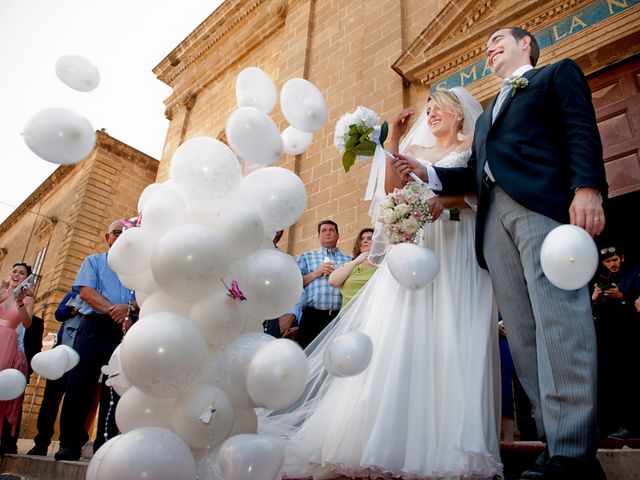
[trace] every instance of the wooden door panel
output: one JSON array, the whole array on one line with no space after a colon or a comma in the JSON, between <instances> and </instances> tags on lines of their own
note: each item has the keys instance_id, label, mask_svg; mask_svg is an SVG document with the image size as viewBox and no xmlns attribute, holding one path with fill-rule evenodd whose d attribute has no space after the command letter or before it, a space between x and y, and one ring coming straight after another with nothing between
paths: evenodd
<instances>
[{"instance_id":1,"label":"wooden door panel","mask_svg":"<svg viewBox=\"0 0 640 480\"><path fill-rule=\"evenodd\" d=\"M589 80L598 125L603 145L603 153L610 197L614 197L640 189L640 59L628 63L595 76Z\"/></svg>"}]
</instances>

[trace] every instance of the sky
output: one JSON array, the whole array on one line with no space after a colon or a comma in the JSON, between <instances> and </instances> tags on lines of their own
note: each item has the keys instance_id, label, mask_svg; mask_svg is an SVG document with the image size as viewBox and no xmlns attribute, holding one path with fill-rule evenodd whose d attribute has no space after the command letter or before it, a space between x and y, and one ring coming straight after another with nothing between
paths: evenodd
<instances>
[{"instance_id":1,"label":"sky","mask_svg":"<svg viewBox=\"0 0 640 480\"><path fill-rule=\"evenodd\" d=\"M155 158L160 158L168 125L163 102L171 93L171 88L157 79L151 71L163 58L218 7L223 0L0 0L0 58L3 64L0 75L0 222L13 212L57 167L31 152L22 138L21 132L30 117L41 110L54 107L68 108L87 118L96 130L104 128L109 135ZM99 69L101 77L100 85L92 92L78 92L68 87L57 78L54 70L57 59L68 54L83 55Z\"/></svg>"}]
</instances>

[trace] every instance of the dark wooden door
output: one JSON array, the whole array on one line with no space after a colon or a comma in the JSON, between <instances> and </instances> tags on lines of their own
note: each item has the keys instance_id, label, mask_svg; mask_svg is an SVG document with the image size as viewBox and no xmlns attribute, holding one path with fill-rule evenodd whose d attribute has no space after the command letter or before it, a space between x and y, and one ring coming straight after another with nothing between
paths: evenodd
<instances>
[{"instance_id":1,"label":"dark wooden door","mask_svg":"<svg viewBox=\"0 0 640 480\"><path fill-rule=\"evenodd\" d=\"M609 197L614 197L635 191L640 189L640 59L636 59L620 66L609 69L602 73L596 75L589 80L599 128L604 148L604 158L609 188Z\"/></svg>"},{"instance_id":2,"label":"dark wooden door","mask_svg":"<svg viewBox=\"0 0 640 480\"><path fill-rule=\"evenodd\" d=\"M626 251L628 261L640 264L640 237L637 232L640 204L640 58L636 57L624 63L605 70L592 76L589 80L599 128L604 148L604 159L609 191L609 201L604 205L607 224L605 231L596 241L601 247L615 245Z\"/></svg>"}]
</instances>

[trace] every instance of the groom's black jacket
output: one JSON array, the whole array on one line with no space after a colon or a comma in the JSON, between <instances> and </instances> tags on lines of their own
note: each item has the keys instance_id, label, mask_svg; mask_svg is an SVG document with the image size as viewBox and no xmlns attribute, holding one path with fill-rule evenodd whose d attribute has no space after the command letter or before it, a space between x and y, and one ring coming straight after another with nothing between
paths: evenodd
<instances>
[{"instance_id":1,"label":"groom's black jacket","mask_svg":"<svg viewBox=\"0 0 640 480\"><path fill-rule=\"evenodd\" d=\"M567 59L554 64L526 72L524 76L530 83L506 98L493 126L491 120L494 100L476 123L472 152L467 168L448 169L435 167L443 186L442 195L456 195L477 191L479 199L476 232L476 254L481 267L486 268L483 252L484 225L488 204L489 189L483 187L482 175L487 160L497 184L512 198L525 207L563 223L569 221L569 209L576 187L593 187L605 194L607 189L601 143L588 84L578 65L574 61Z\"/></svg>"}]
</instances>

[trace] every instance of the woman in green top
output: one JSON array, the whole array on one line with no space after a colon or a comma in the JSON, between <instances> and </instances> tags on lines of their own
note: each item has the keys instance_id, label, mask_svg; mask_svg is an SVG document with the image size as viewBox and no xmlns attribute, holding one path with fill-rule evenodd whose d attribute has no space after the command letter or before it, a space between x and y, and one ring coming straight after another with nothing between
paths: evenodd
<instances>
[{"instance_id":1,"label":"woman in green top","mask_svg":"<svg viewBox=\"0 0 640 480\"><path fill-rule=\"evenodd\" d=\"M353 249L352 256L353 260L342 265L332 272L329 277L329 283L332 287L341 289L342 299L342 308L346 305L367 282L373 275L378 267L369 262L368 257L369 251L371 247L373 232L373 228L368 227L361 230L356 239Z\"/></svg>"}]
</instances>

